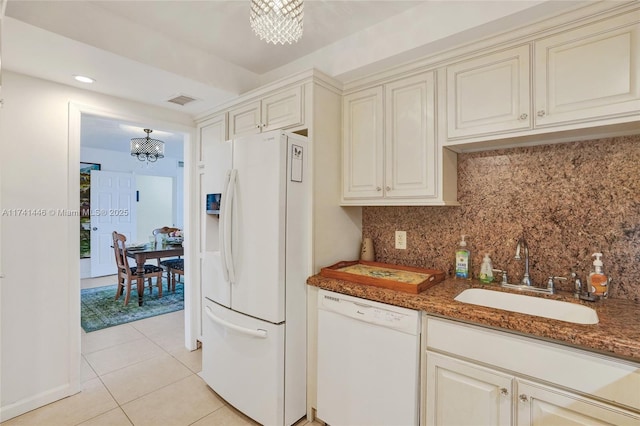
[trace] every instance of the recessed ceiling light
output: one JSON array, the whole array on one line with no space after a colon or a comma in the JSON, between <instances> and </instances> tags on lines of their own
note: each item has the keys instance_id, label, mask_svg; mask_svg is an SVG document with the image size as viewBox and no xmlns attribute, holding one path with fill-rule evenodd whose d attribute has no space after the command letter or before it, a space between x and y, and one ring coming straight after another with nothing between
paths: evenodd
<instances>
[{"instance_id":1,"label":"recessed ceiling light","mask_svg":"<svg viewBox=\"0 0 640 426\"><path fill-rule=\"evenodd\" d=\"M85 83L91 83L95 82L95 79L86 76L78 75L74 75L75 80Z\"/></svg>"}]
</instances>

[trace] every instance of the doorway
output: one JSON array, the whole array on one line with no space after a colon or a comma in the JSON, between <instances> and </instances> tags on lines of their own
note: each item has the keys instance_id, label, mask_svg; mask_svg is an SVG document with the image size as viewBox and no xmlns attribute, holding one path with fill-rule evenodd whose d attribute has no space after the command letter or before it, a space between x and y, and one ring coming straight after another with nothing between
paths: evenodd
<instances>
[{"instance_id":1,"label":"doorway","mask_svg":"<svg viewBox=\"0 0 640 426\"><path fill-rule=\"evenodd\" d=\"M81 278L93 278L116 273L111 246L111 233L115 230L126 235L128 243L145 243L153 229L165 226L184 228L183 200L184 184L184 134L156 129L150 134L164 142L164 157L153 162L141 161L130 155L130 140L146 135L144 129L148 127L148 122L137 122L83 113L81 117L80 154L81 162L95 166L88 180L89 191L83 191L83 197L91 199L85 210L90 212L89 223L83 223L84 246L88 245L89 249L81 261ZM112 212L121 214L111 215L98 212Z\"/></svg>"},{"instance_id":2,"label":"doorway","mask_svg":"<svg viewBox=\"0 0 640 426\"><path fill-rule=\"evenodd\" d=\"M149 127L178 135L182 138L183 143L179 150L184 160L166 161L168 156L158 161L156 171L161 167L170 166L181 170L179 176L173 182L174 194L178 194L174 199L174 203L180 203L183 207L183 211L175 212L176 224L182 223L184 232L188 235L190 222L195 214L190 208L195 197L189 171L192 149L190 145L195 139L195 128L175 123L159 122L155 119L149 117L123 116L114 111L108 111L70 102L69 115L69 177L70 193L80 193L80 180L77 166L81 161L81 132L84 117L96 117L120 122L124 127L128 126L136 128ZM185 347L190 350L195 350L197 346L197 338L194 321L198 314L192 308L198 306L197 301L200 294L191 277L192 269L187 266L184 274L185 290L184 310L185 322ZM72 259L71 271L77 271L77 276L71 275L73 290L80 294L80 260L79 255L77 259ZM185 259L191 259L191 253L196 253L195 247L197 239L185 239ZM152 175L148 172L155 169L144 164L136 164L136 174L141 175ZM82 331L78 319L71 324L78 334ZM119 139L119 143L124 143L128 150L129 140ZM80 365L80 359L72 360L72 365ZM121 161L120 164L131 164L132 158L128 157L128 162ZM161 135L156 135L156 139L162 139Z\"/></svg>"}]
</instances>

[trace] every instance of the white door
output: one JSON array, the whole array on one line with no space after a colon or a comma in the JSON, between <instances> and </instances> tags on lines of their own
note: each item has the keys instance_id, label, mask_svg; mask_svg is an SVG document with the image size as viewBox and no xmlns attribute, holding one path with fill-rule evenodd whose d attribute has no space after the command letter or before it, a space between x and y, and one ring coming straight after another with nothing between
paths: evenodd
<instances>
[{"instance_id":1,"label":"white door","mask_svg":"<svg viewBox=\"0 0 640 426\"><path fill-rule=\"evenodd\" d=\"M303 119L302 108L302 87L295 87L265 98L261 101L261 130L264 132L291 127L302 123Z\"/></svg>"},{"instance_id":2,"label":"white door","mask_svg":"<svg viewBox=\"0 0 640 426\"><path fill-rule=\"evenodd\" d=\"M435 138L435 90L433 72L422 74L385 85L386 119L385 158L385 196L391 198L432 197L436 195L435 185L437 156Z\"/></svg>"},{"instance_id":3,"label":"white door","mask_svg":"<svg viewBox=\"0 0 640 426\"><path fill-rule=\"evenodd\" d=\"M605 118L628 115L637 115L640 110L640 28L637 11L559 34L535 42L535 84L536 126L548 125L571 121L582 121L600 117Z\"/></svg>"},{"instance_id":4,"label":"white door","mask_svg":"<svg viewBox=\"0 0 640 426\"><path fill-rule=\"evenodd\" d=\"M284 425L284 346L285 324L276 325L237 313L205 299L203 317L203 351L201 376L211 388L234 407L263 425Z\"/></svg>"},{"instance_id":5,"label":"white door","mask_svg":"<svg viewBox=\"0 0 640 426\"><path fill-rule=\"evenodd\" d=\"M235 272L235 281L232 285L231 308L236 311L274 323L279 323L285 321L285 209L286 205L287 141L279 131L235 140L233 150L234 168L237 172L233 208L232 244L233 265Z\"/></svg>"},{"instance_id":6,"label":"white door","mask_svg":"<svg viewBox=\"0 0 640 426\"><path fill-rule=\"evenodd\" d=\"M174 184L173 177L137 175L136 180L137 199L136 208L137 235L140 242L146 241L147 237L151 236L154 229L166 226L174 226L176 222L174 213L176 204L174 202Z\"/></svg>"},{"instance_id":7,"label":"white door","mask_svg":"<svg viewBox=\"0 0 640 426\"><path fill-rule=\"evenodd\" d=\"M511 424L512 390L512 377L490 369L481 367L435 353L427 352L426 424L432 426L455 426L468 425L499 426Z\"/></svg>"},{"instance_id":8,"label":"white door","mask_svg":"<svg viewBox=\"0 0 640 426\"><path fill-rule=\"evenodd\" d=\"M238 137L243 136L260 133L261 131L261 105L260 101L257 101L229 110L229 139L234 139Z\"/></svg>"},{"instance_id":9,"label":"white door","mask_svg":"<svg viewBox=\"0 0 640 426\"><path fill-rule=\"evenodd\" d=\"M452 139L492 133L499 133L530 128L532 121L530 115L530 93L529 46L525 45L500 52L494 53L451 65L446 68L447 80L447 93L446 97L447 107L448 138Z\"/></svg>"},{"instance_id":10,"label":"white door","mask_svg":"<svg viewBox=\"0 0 640 426\"><path fill-rule=\"evenodd\" d=\"M344 96L343 103L343 199L376 198L382 198L384 153L383 148L384 139L383 106L383 89L381 85Z\"/></svg>"},{"instance_id":11,"label":"white door","mask_svg":"<svg viewBox=\"0 0 640 426\"><path fill-rule=\"evenodd\" d=\"M224 248L221 243L221 236L223 232L223 227L229 219L226 212L221 209L219 215L205 214L203 227L205 238L201 283L203 296L227 307L231 305L231 289L228 277L222 270L226 267L222 264L225 259L222 252ZM206 192L200 196L205 197L209 194L221 194L221 207L225 207L228 196L226 185L226 177L232 168L233 148L233 141L223 141L213 138L207 145L207 161L202 179L202 189Z\"/></svg>"},{"instance_id":12,"label":"white door","mask_svg":"<svg viewBox=\"0 0 640 426\"><path fill-rule=\"evenodd\" d=\"M520 379L518 379L517 420L515 424L519 426L538 425L542 426L571 425L588 425L595 426L599 425L636 426L640 423L640 417L637 412L633 413L616 408L612 406L555 388Z\"/></svg>"},{"instance_id":13,"label":"white door","mask_svg":"<svg viewBox=\"0 0 640 426\"><path fill-rule=\"evenodd\" d=\"M91 175L91 276L94 277L114 274L117 272L112 244L112 232L116 231L126 236L128 242L136 242L137 233L136 226L136 204L135 200L136 184L135 174L92 170Z\"/></svg>"}]
</instances>

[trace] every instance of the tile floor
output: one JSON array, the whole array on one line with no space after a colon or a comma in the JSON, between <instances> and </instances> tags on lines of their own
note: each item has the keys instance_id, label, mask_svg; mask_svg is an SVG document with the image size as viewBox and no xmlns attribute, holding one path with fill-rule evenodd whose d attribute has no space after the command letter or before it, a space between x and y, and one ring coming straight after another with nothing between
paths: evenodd
<instances>
[{"instance_id":1,"label":"tile floor","mask_svg":"<svg viewBox=\"0 0 640 426\"><path fill-rule=\"evenodd\" d=\"M89 333L82 332L82 392L27 413L2 423L2 426L24 425L35 426L108 425L112 426L131 425L175 426L192 425L196 426L219 425L232 426L257 424L231 407L213 392L197 374L201 369L201 350L191 352L184 348L184 311L179 311ZM308 425L321 425L301 420L297 426Z\"/></svg>"}]
</instances>

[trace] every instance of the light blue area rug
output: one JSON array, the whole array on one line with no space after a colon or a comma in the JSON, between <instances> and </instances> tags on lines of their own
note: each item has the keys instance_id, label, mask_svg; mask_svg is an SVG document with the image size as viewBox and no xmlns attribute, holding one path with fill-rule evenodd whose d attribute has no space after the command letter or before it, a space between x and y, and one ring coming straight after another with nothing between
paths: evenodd
<instances>
[{"instance_id":1,"label":"light blue area rug","mask_svg":"<svg viewBox=\"0 0 640 426\"><path fill-rule=\"evenodd\" d=\"M86 332L90 332L154 316L168 313L184 309L184 287L182 283L177 283L175 292L166 291L166 279L162 297L158 298L158 289L154 286L152 294L149 293L146 281L143 306L138 307L138 296L134 282L128 306L124 306L124 295L115 301L117 285L112 285L81 290L81 326Z\"/></svg>"}]
</instances>

